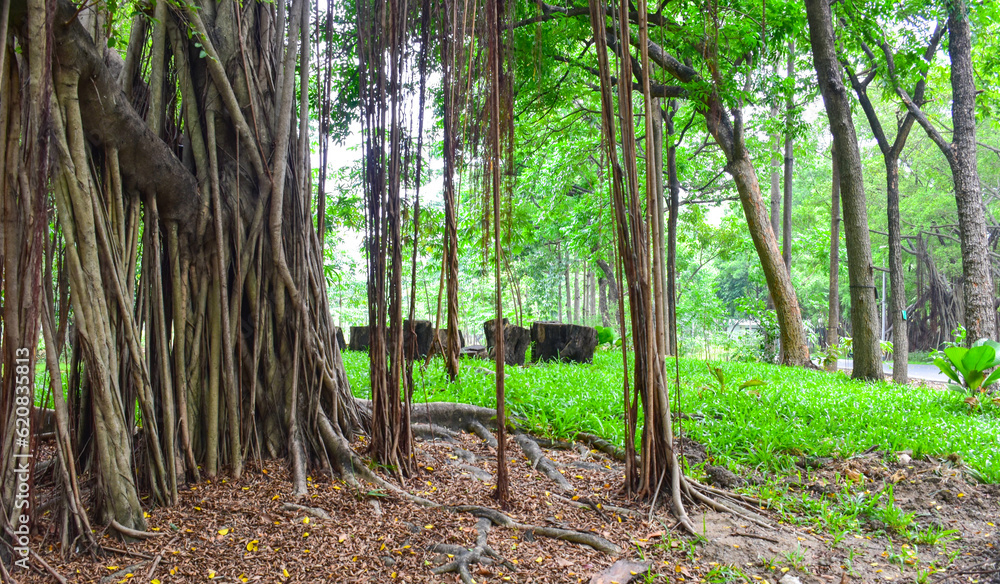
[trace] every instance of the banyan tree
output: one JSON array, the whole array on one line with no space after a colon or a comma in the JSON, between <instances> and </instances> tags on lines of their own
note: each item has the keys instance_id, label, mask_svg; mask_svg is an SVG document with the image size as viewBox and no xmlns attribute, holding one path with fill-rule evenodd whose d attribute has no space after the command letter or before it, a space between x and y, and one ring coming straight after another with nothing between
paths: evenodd
<instances>
[{"instance_id":1,"label":"banyan tree","mask_svg":"<svg viewBox=\"0 0 1000 584\"><path fill-rule=\"evenodd\" d=\"M379 340L370 348L373 402L353 399L328 309L322 258L323 197L314 205L310 123L318 118L321 137L329 135L332 4L322 18L307 1L247 2L204 0L138 3L129 23L108 3L75 5L69 0L3 0L0 15L0 173L3 391L0 400L0 502L4 540L22 520L15 463L34 448L17 434L24 398L19 398L18 365L43 361L53 406L62 551L93 539L91 523L110 527L122 537L146 537L142 497L159 506L177 503L179 483L226 475L239 479L248 460L287 459L295 494L305 494L308 469L328 470L354 485L361 478L417 505L442 507L374 474L349 446L356 433L372 435L373 455L402 478L412 469L411 413L416 423L456 425L488 437L491 424L499 436L498 498L503 505L504 434L503 359L497 359L498 411L441 403L410 410L403 342L402 192L419 188L428 61L442 63L448 292L448 374L456 375L458 350L455 179L464 165L477 168L469 182L482 186L486 224L492 232L497 315L501 319L502 222L515 173L513 164L512 3L358 1L355 29L364 148L370 319ZM616 12L593 0L589 9L600 60L602 109L619 248L619 286L625 285L636 356L632 382L623 395L630 437L639 429L638 403L644 410L640 453L629 443L625 491L655 501L660 490L685 528L694 530L684 511L685 499L731 511L682 475L673 449L666 354L669 316L650 296L650 237L662 238L648 218L658 183L648 179L645 197L640 191L631 100L632 84L629 58L613 83L605 19ZM447 509L605 550L618 549L598 535L521 524L495 510L461 506ZM514 440L530 458L541 450L519 430ZM653 105L648 83L643 86L644 123L650 125ZM311 69L321 61L322 94L316 100ZM646 38L646 2L640 2L638 35ZM625 322L626 298L619 299L620 322ZM627 36L628 18L617 22Z\"/></svg>"},{"instance_id":2,"label":"banyan tree","mask_svg":"<svg viewBox=\"0 0 1000 584\"><path fill-rule=\"evenodd\" d=\"M19 346L35 352L39 318L57 423L61 487L66 499L63 542L90 535L89 520L112 525L124 536L145 528L139 493L148 492L157 504L177 501L178 464L192 481L226 472L239 478L245 459L287 456L297 491L304 492L309 464L340 470L349 455L348 441L362 424L350 393L327 304L318 237L310 217L309 100L311 4L301 0L285 3L192 2L137 4L124 59L107 46L122 17L103 4L76 6L66 0L4 2L0 64L0 155L3 159L3 367L9 372ZM11 454L30 447L12 439L15 419L12 378L4 376L3 505L8 524L17 524ZM76 476L86 470L95 480L92 514L88 519ZM70 367L60 370L58 359L65 352Z\"/></svg>"}]
</instances>

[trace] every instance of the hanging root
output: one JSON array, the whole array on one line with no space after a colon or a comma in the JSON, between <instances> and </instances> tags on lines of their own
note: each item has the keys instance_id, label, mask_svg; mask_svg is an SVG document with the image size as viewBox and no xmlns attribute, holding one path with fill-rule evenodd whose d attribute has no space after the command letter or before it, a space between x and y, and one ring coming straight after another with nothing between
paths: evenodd
<instances>
[{"instance_id":1,"label":"hanging root","mask_svg":"<svg viewBox=\"0 0 1000 584\"><path fill-rule=\"evenodd\" d=\"M471 549L453 545L443 544L435 544L428 549L433 552L443 553L455 556L453 561L432 570L435 575L457 572L466 584L471 584L476 581L472 578L470 567L480 563L485 557L494 559L511 571L516 570L515 566L498 554L488 543L488 535L493 523L489 518L482 517L477 522L475 528L477 532L476 545Z\"/></svg>"}]
</instances>

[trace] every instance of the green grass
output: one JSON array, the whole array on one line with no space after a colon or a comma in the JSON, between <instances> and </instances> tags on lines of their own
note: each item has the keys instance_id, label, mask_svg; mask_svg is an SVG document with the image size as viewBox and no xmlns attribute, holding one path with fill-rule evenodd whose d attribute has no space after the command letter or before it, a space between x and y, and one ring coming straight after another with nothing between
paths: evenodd
<instances>
[{"instance_id":1,"label":"green grass","mask_svg":"<svg viewBox=\"0 0 1000 584\"><path fill-rule=\"evenodd\" d=\"M910 352L908 356L908 362L911 364L933 364L937 353L936 351L922 351L918 352Z\"/></svg>"},{"instance_id":2,"label":"green grass","mask_svg":"<svg viewBox=\"0 0 1000 584\"><path fill-rule=\"evenodd\" d=\"M799 454L815 456L850 456L874 446L882 450L912 450L916 456L958 454L983 481L1000 484L1000 409L990 404L971 414L958 393L884 383L860 383L838 374L762 364L711 363L723 370L727 384L723 391L702 360L681 359L681 409L697 419L683 421L685 433L706 445L719 464L735 463L766 471L788 471ZM598 434L620 445L624 444L621 353L598 352L592 365L546 364L524 368L508 367L506 389L509 408L525 417L538 431L565 438L580 430ZM495 408L493 377L474 371L478 367L492 369L492 362L464 360L460 381L448 383L440 360L434 360L427 371L416 376L415 401L457 401ZM369 397L367 354L346 352L344 358L354 395ZM740 383L755 377L767 384L739 391Z\"/></svg>"}]
</instances>

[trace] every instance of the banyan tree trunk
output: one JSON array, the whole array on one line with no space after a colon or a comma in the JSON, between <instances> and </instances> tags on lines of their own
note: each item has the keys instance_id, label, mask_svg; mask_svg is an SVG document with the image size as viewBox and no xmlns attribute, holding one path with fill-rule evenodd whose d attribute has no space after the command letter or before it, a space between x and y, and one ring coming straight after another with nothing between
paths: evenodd
<instances>
[{"instance_id":1,"label":"banyan tree trunk","mask_svg":"<svg viewBox=\"0 0 1000 584\"><path fill-rule=\"evenodd\" d=\"M189 478L225 472L239 476L245 458L288 456L296 491L304 492L307 466L345 469L350 436L360 427L328 309L319 244L309 216L308 90L296 104L295 86L309 79L309 3L294 0L286 14L283 3L199 2L149 5L135 19L124 65L108 49L101 25L103 4L79 8L66 0L54 1L55 12L36 0L11 0L10 29L25 53L18 59L5 44L0 74L3 108L0 142L15 157L28 181L20 200L27 217L18 234L7 228L3 243L35 252L46 238L66 256L54 278L65 284L58 297L44 296L48 304L72 298L72 314L59 308L58 321L45 322L47 353L70 323L75 333L66 420L88 411L94 424L60 432L58 454L62 469L85 461L96 480L91 509L96 522L135 529L145 527L138 491L145 487L157 503L170 504L176 497L175 457ZM5 253L4 260L20 271L4 271L4 299L13 299L14 281L36 287L42 264L29 254L17 264ZM19 323L4 313L3 332L38 331L38 310L24 310ZM38 137L50 137L51 157L36 155ZM47 195L53 205L54 222L37 213ZM66 494L68 506L83 514L78 495ZM23 111L35 127L16 128ZM4 462L12 438L4 432ZM5 491L3 511L12 508Z\"/></svg>"}]
</instances>

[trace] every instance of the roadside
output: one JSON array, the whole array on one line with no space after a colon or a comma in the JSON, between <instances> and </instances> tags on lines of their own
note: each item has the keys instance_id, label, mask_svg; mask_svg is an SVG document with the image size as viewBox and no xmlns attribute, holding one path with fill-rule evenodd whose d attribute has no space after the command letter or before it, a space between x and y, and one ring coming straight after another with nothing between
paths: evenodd
<instances>
[{"instance_id":1,"label":"roadside","mask_svg":"<svg viewBox=\"0 0 1000 584\"><path fill-rule=\"evenodd\" d=\"M935 365L909 363L908 368L908 377L912 379L944 384L948 382L948 378L940 372L939 368ZM840 359L838 362L838 369L849 371L853 369L853 359ZM890 362L883 362L883 369L887 377L891 377L893 370L893 364Z\"/></svg>"}]
</instances>

